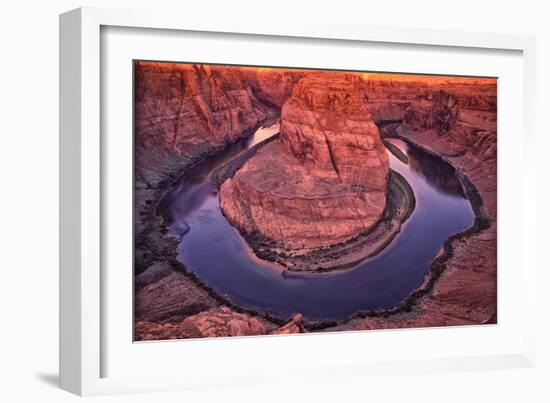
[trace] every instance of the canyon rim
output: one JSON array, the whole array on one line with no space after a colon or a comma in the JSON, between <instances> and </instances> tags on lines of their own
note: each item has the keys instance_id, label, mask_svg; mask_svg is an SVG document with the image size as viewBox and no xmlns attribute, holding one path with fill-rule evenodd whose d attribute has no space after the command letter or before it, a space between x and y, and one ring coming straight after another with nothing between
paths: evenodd
<instances>
[{"instance_id":1,"label":"canyon rim","mask_svg":"<svg viewBox=\"0 0 550 403\"><path fill-rule=\"evenodd\" d=\"M134 61L134 337L135 341L422 327L493 324L497 322L497 78L442 76L141 61Z\"/></svg>"}]
</instances>

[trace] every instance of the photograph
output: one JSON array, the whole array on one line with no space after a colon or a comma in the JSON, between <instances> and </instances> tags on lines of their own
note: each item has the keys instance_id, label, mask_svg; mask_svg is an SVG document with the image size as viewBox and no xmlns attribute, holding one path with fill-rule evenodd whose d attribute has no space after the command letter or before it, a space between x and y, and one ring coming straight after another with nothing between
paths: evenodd
<instances>
[{"instance_id":1,"label":"photograph","mask_svg":"<svg viewBox=\"0 0 550 403\"><path fill-rule=\"evenodd\" d=\"M261 66L246 66L133 60L134 195L134 341L244 336L497 324L497 78Z\"/></svg>"},{"instance_id":2,"label":"photograph","mask_svg":"<svg viewBox=\"0 0 550 403\"><path fill-rule=\"evenodd\" d=\"M435 0L378 2L282 0L257 6L243 0L198 2L131 0L24 0L3 4L2 112L3 262L1 369L4 381L0 400L9 403L66 403L82 401L128 403L240 403L402 401L409 403L550 402L550 325L548 319L550 272L545 254L550 237L550 187L548 183L550 139L545 117L550 105L544 90L550 83L550 24L542 2L467 1L445 7Z\"/></svg>"}]
</instances>

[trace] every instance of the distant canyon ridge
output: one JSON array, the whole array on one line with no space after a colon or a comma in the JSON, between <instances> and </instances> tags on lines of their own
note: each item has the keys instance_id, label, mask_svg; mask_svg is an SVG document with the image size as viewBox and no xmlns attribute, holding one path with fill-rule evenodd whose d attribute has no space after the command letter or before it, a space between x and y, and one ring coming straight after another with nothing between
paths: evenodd
<instances>
[{"instance_id":1,"label":"distant canyon ridge","mask_svg":"<svg viewBox=\"0 0 550 403\"><path fill-rule=\"evenodd\" d=\"M268 123L280 122L280 137L262 147L220 186L220 205L226 217L254 247L268 244L283 255L300 250L320 250L347 242L369 231L381 220L387 205L390 174L387 152L382 142L386 135L398 136L449 162L464 179L464 187L476 211L476 222L469 235L449 242L444 251L445 260L435 261L426 282L419 288L425 292L404 308L386 314L362 315L345 322L323 327L322 331L496 323L496 119L497 89L495 79L404 75L142 62L135 62L135 127L136 335L137 340L209 336L304 332L309 329L300 316L280 325L252 312L238 312L188 274L173 268L174 244L163 235L164 222L155 207L173 180L194 164ZM394 124L392 134L385 131L387 124Z\"/></svg>"}]
</instances>

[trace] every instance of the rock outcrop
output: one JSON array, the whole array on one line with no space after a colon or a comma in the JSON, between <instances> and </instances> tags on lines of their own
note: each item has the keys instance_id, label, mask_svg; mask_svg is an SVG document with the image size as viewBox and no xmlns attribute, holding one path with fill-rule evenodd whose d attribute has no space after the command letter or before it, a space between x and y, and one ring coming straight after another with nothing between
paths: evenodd
<instances>
[{"instance_id":1,"label":"rock outcrop","mask_svg":"<svg viewBox=\"0 0 550 403\"><path fill-rule=\"evenodd\" d=\"M265 146L239 170L235 176L222 185L220 195L221 207L227 217L249 240L276 244L284 250L317 249L347 241L369 230L380 218L385 209L389 167L389 159L369 112L359 96L357 77L331 73L319 73L305 76L294 88L291 96L282 108L280 139Z\"/></svg>"},{"instance_id":2,"label":"rock outcrop","mask_svg":"<svg viewBox=\"0 0 550 403\"><path fill-rule=\"evenodd\" d=\"M281 121L281 140L288 148L293 156L307 168L313 176L323 179L336 180L342 184L358 186L369 192L385 192L387 184L389 161L385 148L380 140L378 130L365 104L359 95L360 78L340 73L325 73L309 76L301 80L296 86L291 97L283 106Z\"/></svg>"},{"instance_id":3,"label":"rock outcrop","mask_svg":"<svg viewBox=\"0 0 550 403\"><path fill-rule=\"evenodd\" d=\"M404 121L406 126L413 130L418 131L433 129L440 135L449 132L455 126L458 112L456 97L442 90L430 94L426 99L409 106L406 110L404 116Z\"/></svg>"},{"instance_id":4,"label":"rock outcrop","mask_svg":"<svg viewBox=\"0 0 550 403\"><path fill-rule=\"evenodd\" d=\"M178 322L168 322L160 323L151 321L137 320L135 326L135 337L136 341L216 337L224 337L258 335L270 334L275 335L305 333L303 316L299 314L294 315L290 321L281 327L276 327L264 320L247 314L237 312L225 306L206 310L190 316L183 320Z\"/></svg>"},{"instance_id":5,"label":"rock outcrop","mask_svg":"<svg viewBox=\"0 0 550 403\"><path fill-rule=\"evenodd\" d=\"M166 262L159 262L148 268L142 273L136 276L135 287L134 316L136 321L142 321L178 323L188 316L219 306L219 302L203 289L198 284L183 273L173 270L172 266Z\"/></svg>"},{"instance_id":6,"label":"rock outcrop","mask_svg":"<svg viewBox=\"0 0 550 403\"><path fill-rule=\"evenodd\" d=\"M279 112L273 105L262 103L255 95L249 84L250 78L242 68L236 68L202 65L137 62L135 66L135 130L136 180L145 186L154 187L162 178L162 174L179 165L187 159L210 153L246 134L258 126L265 118L277 116Z\"/></svg>"},{"instance_id":7,"label":"rock outcrop","mask_svg":"<svg viewBox=\"0 0 550 403\"><path fill-rule=\"evenodd\" d=\"M313 73L307 70L302 70L271 68L253 68L249 69L243 69L242 73L256 98L266 105L274 106L279 111L290 96L295 85L304 77Z\"/></svg>"},{"instance_id":8,"label":"rock outcrop","mask_svg":"<svg viewBox=\"0 0 550 403\"><path fill-rule=\"evenodd\" d=\"M236 312L222 305L222 307L205 311L188 317L180 323L166 323L162 324L146 321L138 321L135 327L137 340L177 339L186 338L221 337L257 335L267 334L267 328L256 318L246 314Z\"/></svg>"},{"instance_id":9,"label":"rock outcrop","mask_svg":"<svg viewBox=\"0 0 550 403\"><path fill-rule=\"evenodd\" d=\"M306 333L306 330L304 329L303 322L304 322L302 314L296 314L292 319L292 320L283 326L272 331L271 334L275 335L288 334Z\"/></svg>"}]
</instances>

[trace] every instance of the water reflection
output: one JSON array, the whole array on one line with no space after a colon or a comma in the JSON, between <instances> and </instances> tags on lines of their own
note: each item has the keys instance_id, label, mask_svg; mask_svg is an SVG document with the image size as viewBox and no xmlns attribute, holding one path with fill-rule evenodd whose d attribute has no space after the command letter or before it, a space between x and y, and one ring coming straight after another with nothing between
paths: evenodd
<instances>
[{"instance_id":1,"label":"water reflection","mask_svg":"<svg viewBox=\"0 0 550 403\"><path fill-rule=\"evenodd\" d=\"M252 135L227 146L225 150L205 160L190 170L178 180L172 190L164 197L159 206L165 217L169 222L173 223L170 229L170 233L174 235L181 236L189 231L189 226L185 223L185 219L188 214L196 210L203 205L208 197L217 196L218 192L216 186L209 181L208 177L213 170L228 161L232 159L245 150L261 142L278 133L279 129L279 121L268 127L261 127Z\"/></svg>"},{"instance_id":2,"label":"water reflection","mask_svg":"<svg viewBox=\"0 0 550 403\"><path fill-rule=\"evenodd\" d=\"M415 147L409 147L407 143L401 141L400 147L406 148L406 152L409 158L409 164L411 168L420 174L434 187L440 191L458 197L465 197L462 188L457 178L455 170L451 165L444 162L439 158L431 155Z\"/></svg>"}]
</instances>

